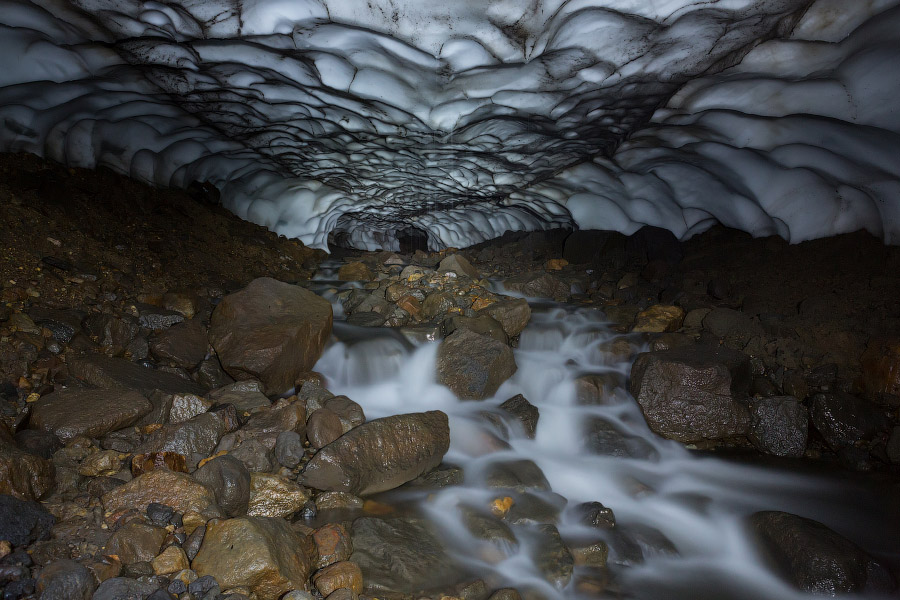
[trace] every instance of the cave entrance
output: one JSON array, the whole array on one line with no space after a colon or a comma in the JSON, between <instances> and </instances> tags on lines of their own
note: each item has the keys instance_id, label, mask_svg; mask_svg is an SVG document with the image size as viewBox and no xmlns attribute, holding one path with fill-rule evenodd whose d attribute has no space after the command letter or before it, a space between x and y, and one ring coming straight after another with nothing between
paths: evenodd
<instances>
[{"instance_id":1,"label":"cave entrance","mask_svg":"<svg viewBox=\"0 0 900 600\"><path fill-rule=\"evenodd\" d=\"M418 227L408 226L397 231L397 240L399 244L399 252L404 253L412 253L418 250L427 251L428 247L428 241L426 232Z\"/></svg>"}]
</instances>

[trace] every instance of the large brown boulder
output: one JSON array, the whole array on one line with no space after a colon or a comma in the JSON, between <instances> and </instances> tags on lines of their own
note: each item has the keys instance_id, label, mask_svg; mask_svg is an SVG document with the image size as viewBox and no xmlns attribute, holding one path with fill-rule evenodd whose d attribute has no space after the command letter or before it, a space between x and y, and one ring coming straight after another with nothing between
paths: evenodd
<instances>
[{"instance_id":1,"label":"large brown boulder","mask_svg":"<svg viewBox=\"0 0 900 600\"><path fill-rule=\"evenodd\" d=\"M749 357L741 353L723 348L695 346L640 354L632 367L630 386L631 392L639 404L651 429L661 436L683 442L721 439L747 433L750 422L747 406L738 399L745 400L750 378Z\"/></svg>"},{"instance_id":2,"label":"large brown boulder","mask_svg":"<svg viewBox=\"0 0 900 600\"><path fill-rule=\"evenodd\" d=\"M65 442L79 435L98 438L108 433L134 424L138 419L151 411L152 405L142 394L133 391L117 390L88 390L66 389L46 395L34 403L31 418L31 427L53 433Z\"/></svg>"},{"instance_id":3,"label":"large brown boulder","mask_svg":"<svg viewBox=\"0 0 900 600\"><path fill-rule=\"evenodd\" d=\"M449 448L449 428L447 415L439 411L398 415L375 420L356 427L319 451L306 466L302 475L302 484L320 490L348 492L357 495L365 495L393 489L436 467Z\"/></svg>"},{"instance_id":4,"label":"large brown boulder","mask_svg":"<svg viewBox=\"0 0 900 600\"><path fill-rule=\"evenodd\" d=\"M505 343L460 327L443 341L438 351L437 364L438 381L449 388L462 399L481 400L494 394L503 382L514 374L517 368L512 350Z\"/></svg>"},{"instance_id":5,"label":"large brown boulder","mask_svg":"<svg viewBox=\"0 0 900 600\"><path fill-rule=\"evenodd\" d=\"M306 289L269 278L257 278L245 288L224 298L212 313L209 331L209 338L225 370L237 380L257 378L263 382L267 393L281 393L293 387L298 376L310 370L318 359L331 332L333 315L330 303Z\"/></svg>"},{"instance_id":6,"label":"large brown boulder","mask_svg":"<svg viewBox=\"0 0 900 600\"><path fill-rule=\"evenodd\" d=\"M265 517L245 517L227 520L209 525L199 551L191 566L201 576L212 575L223 589L247 587L258 600L277 600L290 590L308 590L307 582L312 569L311 542L294 531L284 519Z\"/></svg>"}]
</instances>

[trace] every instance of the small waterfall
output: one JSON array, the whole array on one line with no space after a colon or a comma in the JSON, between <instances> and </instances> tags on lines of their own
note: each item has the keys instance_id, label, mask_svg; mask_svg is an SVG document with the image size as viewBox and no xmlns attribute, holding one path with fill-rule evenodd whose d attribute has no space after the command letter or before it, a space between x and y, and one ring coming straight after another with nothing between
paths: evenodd
<instances>
[{"instance_id":1,"label":"small waterfall","mask_svg":"<svg viewBox=\"0 0 900 600\"><path fill-rule=\"evenodd\" d=\"M363 406L369 419L395 414L440 409L450 416L451 448L444 461L464 468L465 484L422 495L418 502L444 533L459 563L481 573L493 585L531 589L548 598L599 597L579 589L580 566L571 584L555 585L534 556L547 546L538 524L523 522L510 528L514 539L487 541L471 536L462 521L468 507L483 510L499 495L485 484L487 475L496 464L532 460L542 471L551 490L528 490L538 501L557 508L565 504L557 525L563 540L571 545L600 536L610 545L609 567L612 583L603 597L662 599L798 599L807 597L784 584L758 556L743 520L758 510L781 510L818 520L877 554L897 558L897 548L884 547L900 531L870 484L804 471L692 453L679 444L654 435L645 424L638 406L624 388L631 365L629 355L640 349L637 339L610 331L597 311L538 307L515 352L518 370L490 400L462 402L435 381L436 342L413 346L394 331L336 325L338 341L329 348L316 366L335 394L346 394ZM497 409L500 403L519 393L541 411L535 439L526 438L523 429ZM616 527L608 531L584 526L573 509L584 502L600 502L615 513ZM603 402L579 403L579 379L588 376L604 382ZM497 418L485 418L485 410Z\"/></svg>"}]
</instances>

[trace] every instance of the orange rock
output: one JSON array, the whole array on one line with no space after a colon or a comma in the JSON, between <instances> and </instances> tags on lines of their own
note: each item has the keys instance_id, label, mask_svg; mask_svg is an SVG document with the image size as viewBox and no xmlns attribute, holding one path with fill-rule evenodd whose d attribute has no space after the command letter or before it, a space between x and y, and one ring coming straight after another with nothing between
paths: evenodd
<instances>
[{"instance_id":1,"label":"orange rock","mask_svg":"<svg viewBox=\"0 0 900 600\"><path fill-rule=\"evenodd\" d=\"M187 473L186 460L185 456L181 454L173 452L153 452L135 455L132 459L132 464L131 468L133 477L137 477L143 474L159 468L164 468L173 471Z\"/></svg>"},{"instance_id":2,"label":"orange rock","mask_svg":"<svg viewBox=\"0 0 900 600\"><path fill-rule=\"evenodd\" d=\"M477 297L473 303L471 308L475 311L478 311L491 305L497 302L494 298L489 298Z\"/></svg>"},{"instance_id":3,"label":"orange rock","mask_svg":"<svg viewBox=\"0 0 900 600\"><path fill-rule=\"evenodd\" d=\"M570 263L564 258L549 259L544 265L546 270L558 271L562 269Z\"/></svg>"},{"instance_id":4,"label":"orange rock","mask_svg":"<svg viewBox=\"0 0 900 600\"><path fill-rule=\"evenodd\" d=\"M363 584L362 571L358 565L349 561L340 561L319 570L313 577L313 582L318 590L326 597L336 590L344 588L349 589L356 594L361 594L363 590Z\"/></svg>"},{"instance_id":5,"label":"orange rock","mask_svg":"<svg viewBox=\"0 0 900 600\"><path fill-rule=\"evenodd\" d=\"M405 295L397 300L397 306L408 312L413 318L418 319L422 318L422 306L420 301L412 295Z\"/></svg>"},{"instance_id":6,"label":"orange rock","mask_svg":"<svg viewBox=\"0 0 900 600\"><path fill-rule=\"evenodd\" d=\"M312 536L317 552L318 559L315 565L318 568L322 568L334 563L348 559L352 551L352 544L349 536L345 528L341 524L332 523L323 526L313 532Z\"/></svg>"},{"instance_id":7,"label":"orange rock","mask_svg":"<svg viewBox=\"0 0 900 600\"><path fill-rule=\"evenodd\" d=\"M504 517L507 514L514 504L514 499L509 496L495 499L491 502L490 509L492 514L500 518Z\"/></svg>"},{"instance_id":8,"label":"orange rock","mask_svg":"<svg viewBox=\"0 0 900 600\"><path fill-rule=\"evenodd\" d=\"M364 511L370 514L377 515L385 515L393 513L394 509L388 505L371 500L365 500L363 506Z\"/></svg>"},{"instance_id":9,"label":"orange rock","mask_svg":"<svg viewBox=\"0 0 900 600\"><path fill-rule=\"evenodd\" d=\"M900 396L900 338L881 338L871 340L861 358L861 383L864 390L869 396L878 401L883 400L885 396Z\"/></svg>"}]
</instances>

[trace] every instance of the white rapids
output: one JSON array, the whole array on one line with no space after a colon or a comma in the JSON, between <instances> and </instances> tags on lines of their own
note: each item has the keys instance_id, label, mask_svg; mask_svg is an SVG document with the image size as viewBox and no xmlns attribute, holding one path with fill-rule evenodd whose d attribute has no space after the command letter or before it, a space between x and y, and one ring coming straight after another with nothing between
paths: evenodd
<instances>
[{"instance_id":1,"label":"white rapids","mask_svg":"<svg viewBox=\"0 0 900 600\"><path fill-rule=\"evenodd\" d=\"M328 348L315 368L326 376L331 392L346 395L362 405L369 419L396 414L438 409L450 416L451 448L444 461L462 466L466 484L422 497L423 512L433 517L458 555L459 562L483 574L491 583L535 590L545 597L580 598L574 582L560 588L548 583L530 557L528 525L512 526L519 546L505 546L505 557L481 560L484 542L471 537L459 521L459 506L485 505L498 494L485 488L481 474L492 461L530 459L540 467L555 493L567 498L569 509L583 502L599 501L614 511L619 531L652 533L642 538L643 562L632 560L610 539L610 597L669 599L787 599L807 597L784 583L763 562L744 523L747 516L759 510L782 510L821 521L877 556L895 562L899 554L896 545L898 524L886 515L891 511L880 505L878 494L859 480L700 455L651 433L637 405L624 388L616 390L612 404L581 406L576 401L575 378L586 373L617 372L625 382L631 363L619 361L603 349L616 337L597 311L538 306L515 354L519 370L490 400L461 402L434 378L438 343L430 342L414 347L393 331L336 326L339 340ZM522 394L541 411L535 439L527 439L520 428L509 427L508 448L496 440L501 434L478 413L492 409L516 394ZM586 447L585 424L601 416L638 450L604 457ZM597 535L564 510L557 528L567 542ZM653 548L654 529L672 544ZM573 582L578 580L580 568L576 567Z\"/></svg>"}]
</instances>

